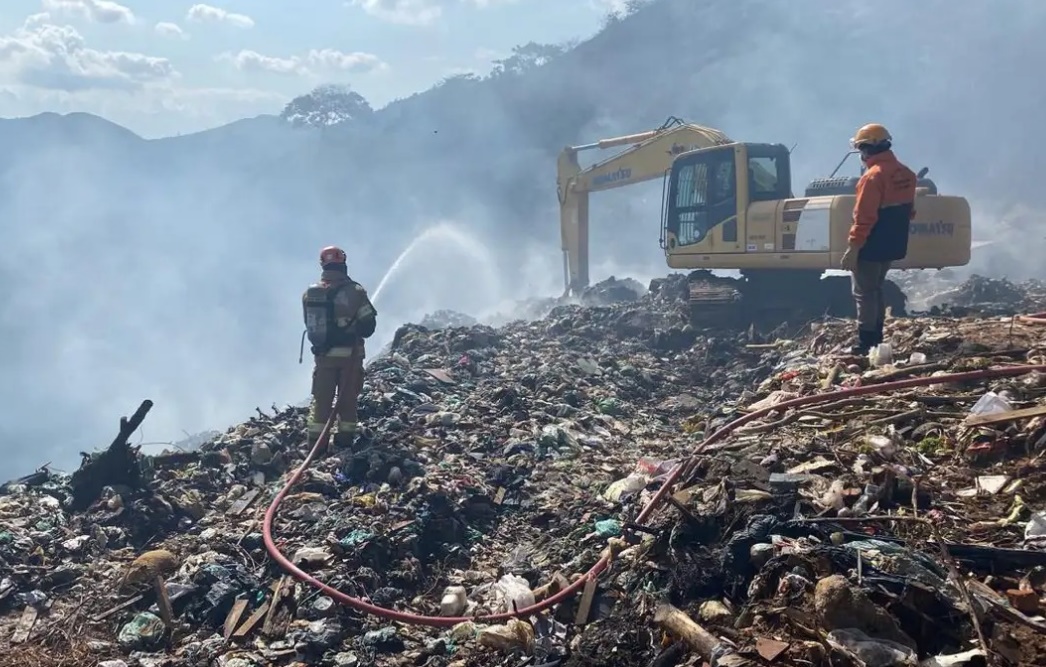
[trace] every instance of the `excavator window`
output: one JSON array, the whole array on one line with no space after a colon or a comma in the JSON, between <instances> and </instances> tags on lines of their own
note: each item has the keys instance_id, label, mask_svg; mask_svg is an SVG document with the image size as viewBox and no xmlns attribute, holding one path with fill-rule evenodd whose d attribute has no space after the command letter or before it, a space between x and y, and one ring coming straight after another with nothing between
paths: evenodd
<instances>
[{"instance_id":1,"label":"excavator window","mask_svg":"<svg viewBox=\"0 0 1046 667\"><path fill-rule=\"evenodd\" d=\"M778 169L775 157L763 156L750 156L748 160L749 195L749 201L771 201L781 198L778 180Z\"/></svg>"},{"instance_id":2,"label":"excavator window","mask_svg":"<svg viewBox=\"0 0 1046 667\"><path fill-rule=\"evenodd\" d=\"M733 149L700 152L673 169L673 181L671 185L671 204L667 219L668 230L674 233L679 245L691 245L703 242L710 231L718 225L723 224L723 241L736 243L737 233L736 206L736 181Z\"/></svg>"}]
</instances>

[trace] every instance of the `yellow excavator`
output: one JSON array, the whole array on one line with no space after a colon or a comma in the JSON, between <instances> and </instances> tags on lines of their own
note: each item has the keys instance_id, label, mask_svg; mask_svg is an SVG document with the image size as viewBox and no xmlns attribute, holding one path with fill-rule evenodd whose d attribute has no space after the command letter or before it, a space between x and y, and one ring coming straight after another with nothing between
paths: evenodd
<instances>
[{"instance_id":1,"label":"yellow excavator","mask_svg":"<svg viewBox=\"0 0 1046 667\"><path fill-rule=\"evenodd\" d=\"M564 148L557 161L566 294L579 295L589 284L589 194L663 177L661 241L669 268L691 270L688 297L692 323L746 323L769 320L794 322L825 315L852 316L854 308L848 276L821 276L826 269L838 269L852 219L857 178L835 176L853 151L848 152L829 177L812 180L802 197L792 195L789 149L781 144L735 142L720 131L672 118L656 130ZM963 197L941 195L924 167L918 174L916 216L911 225L907 258L893 263L895 269L941 268L968 264L971 252L971 216L969 204ZM578 163L580 151L626 146L630 148L584 169ZM884 291L893 315L905 315L906 295L889 280ZM741 279L714 277L712 269L740 269Z\"/></svg>"}]
</instances>

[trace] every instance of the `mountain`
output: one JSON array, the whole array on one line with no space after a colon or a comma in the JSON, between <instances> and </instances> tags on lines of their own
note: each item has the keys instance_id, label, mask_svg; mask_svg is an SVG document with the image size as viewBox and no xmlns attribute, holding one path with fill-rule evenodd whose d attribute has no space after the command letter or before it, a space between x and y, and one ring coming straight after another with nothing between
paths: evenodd
<instances>
[{"instance_id":1,"label":"mountain","mask_svg":"<svg viewBox=\"0 0 1046 667\"><path fill-rule=\"evenodd\" d=\"M1012 244L1001 218L1006 211L1021 210L1021 224L1039 215L1045 194L1038 182L1040 112L1046 100L1038 63L1046 62L1046 5L1036 0L971 3L895 0L782 3L776 0L654 0L577 45L523 45L486 75L462 75L376 110L349 91L329 89L293 102L284 118L261 117L186 136L147 141L100 118L76 113L0 121L0 279L0 363L8 380L1 394L0 447L11 452L0 473L20 471L51 459L69 464L77 451L107 440L117 418L147 396L156 401L149 438L179 440L183 433L238 421L256 405L298 401L308 390L307 372L293 363L300 326L299 292L313 278L316 249L332 241L347 246L354 275L374 291L394 260L413 241L416 247L397 267L378 299L384 338L401 322L438 307L480 312L515 296L558 289L561 273L554 175L555 153L563 146L658 127L669 115L720 128L736 139L793 144L795 189L832 169L847 149L847 138L863 122L882 121L894 132L898 153L915 168L928 165L941 190L965 194L975 204L977 237L997 240L993 261L1018 277L1043 271L1034 257L1044 234L1025 231ZM648 275L666 271L656 242L661 183L653 183L593 199L593 279L612 272Z\"/></svg>"}]
</instances>

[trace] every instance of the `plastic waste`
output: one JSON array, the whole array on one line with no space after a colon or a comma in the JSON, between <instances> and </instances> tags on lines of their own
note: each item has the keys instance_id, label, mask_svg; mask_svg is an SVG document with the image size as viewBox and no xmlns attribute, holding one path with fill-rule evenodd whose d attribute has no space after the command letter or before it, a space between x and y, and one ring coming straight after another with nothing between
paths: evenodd
<instances>
[{"instance_id":1,"label":"plastic waste","mask_svg":"<svg viewBox=\"0 0 1046 667\"><path fill-rule=\"evenodd\" d=\"M492 587L494 604L498 612L509 612L535 605L535 597L526 579L512 574L505 574Z\"/></svg>"},{"instance_id":2,"label":"plastic waste","mask_svg":"<svg viewBox=\"0 0 1046 667\"><path fill-rule=\"evenodd\" d=\"M913 352L908 359L908 363L911 365L916 365L923 364L927 362L927 357L924 353L918 352Z\"/></svg>"},{"instance_id":3,"label":"plastic waste","mask_svg":"<svg viewBox=\"0 0 1046 667\"><path fill-rule=\"evenodd\" d=\"M441 607L440 614L443 616L460 616L465 610L467 603L467 595L466 590L463 586L458 585L445 587L441 601Z\"/></svg>"},{"instance_id":4,"label":"plastic waste","mask_svg":"<svg viewBox=\"0 0 1046 667\"><path fill-rule=\"evenodd\" d=\"M868 353L869 364L874 367L881 367L893 363L893 349L891 343L883 342L871 348Z\"/></svg>"},{"instance_id":5,"label":"plastic waste","mask_svg":"<svg viewBox=\"0 0 1046 667\"><path fill-rule=\"evenodd\" d=\"M165 629L163 622L158 616L148 612L143 612L138 614L128 623L121 628L118 635L118 641L121 646L130 649L141 649L157 646L163 637Z\"/></svg>"},{"instance_id":6,"label":"plastic waste","mask_svg":"<svg viewBox=\"0 0 1046 667\"><path fill-rule=\"evenodd\" d=\"M849 654L859 660L867 667L897 667L910 666L914 667L918 665L917 654L911 649L894 641L877 638L872 638L859 629L849 628L835 630L828 634L827 641L836 649Z\"/></svg>"},{"instance_id":7,"label":"plastic waste","mask_svg":"<svg viewBox=\"0 0 1046 667\"><path fill-rule=\"evenodd\" d=\"M948 655L939 655L928 658L919 663L919 667L957 667L968 664L978 657L984 658L984 652L980 649L972 649L961 653Z\"/></svg>"},{"instance_id":8,"label":"plastic waste","mask_svg":"<svg viewBox=\"0 0 1046 667\"><path fill-rule=\"evenodd\" d=\"M1013 410L1009 402L994 391L989 391L980 398L970 410L970 416L980 416L984 415L997 414Z\"/></svg>"},{"instance_id":9,"label":"plastic waste","mask_svg":"<svg viewBox=\"0 0 1046 667\"><path fill-rule=\"evenodd\" d=\"M1026 525L1024 536L1025 546L1046 546L1046 510L1042 510L1032 515Z\"/></svg>"},{"instance_id":10,"label":"plastic waste","mask_svg":"<svg viewBox=\"0 0 1046 667\"><path fill-rule=\"evenodd\" d=\"M862 494L854 504L853 509L854 513L865 513L877 502L882 491L881 487L871 483L867 483Z\"/></svg>"},{"instance_id":11,"label":"plastic waste","mask_svg":"<svg viewBox=\"0 0 1046 667\"><path fill-rule=\"evenodd\" d=\"M635 493L641 491L649 482L649 478L644 475L633 473L627 477L613 482L605 491L603 495L606 500L613 502L618 502L623 495L630 493Z\"/></svg>"},{"instance_id":12,"label":"plastic waste","mask_svg":"<svg viewBox=\"0 0 1046 667\"><path fill-rule=\"evenodd\" d=\"M843 481L836 479L831 484L829 488L824 494L821 500L822 505L833 508L837 510L842 509L845 505L845 496L846 486Z\"/></svg>"},{"instance_id":13,"label":"plastic waste","mask_svg":"<svg viewBox=\"0 0 1046 667\"><path fill-rule=\"evenodd\" d=\"M633 472L642 475L655 479L668 474L678 465L679 461L678 459L661 460L648 457L641 457L637 462L636 466Z\"/></svg>"},{"instance_id":14,"label":"plastic waste","mask_svg":"<svg viewBox=\"0 0 1046 667\"><path fill-rule=\"evenodd\" d=\"M875 451L881 455L888 458L892 456L896 451L893 441L889 437L881 435L869 435L865 437L865 443L871 447Z\"/></svg>"},{"instance_id":15,"label":"plastic waste","mask_svg":"<svg viewBox=\"0 0 1046 667\"><path fill-rule=\"evenodd\" d=\"M596 521L594 525L595 531L600 537L611 537L620 536L622 529L622 524L616 519L607 519Z\"/></svg>"},{"instance_id":16,"label":"plastic waste","mask_svg":"<svg viewBox=\"0 0 1046 667\"><path fill-rule=\"evenodd\" d=\"M344 630L337 619L327 618L309 623L304 632L298 640L295 647L298 652L311 655L321 654L339 644L344 634Z\"/></svg>"}]
</instances>

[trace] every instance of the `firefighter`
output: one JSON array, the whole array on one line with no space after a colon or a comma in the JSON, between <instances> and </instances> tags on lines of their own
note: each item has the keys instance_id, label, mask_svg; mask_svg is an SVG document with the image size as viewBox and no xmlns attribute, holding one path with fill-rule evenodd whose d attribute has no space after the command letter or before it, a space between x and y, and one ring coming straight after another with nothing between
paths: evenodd
<instances>
[{"instance_id":1,"label":"firefighter","mask_svg":"<svg viewBox=\"0 0 1046 667\"><path fill-rule=\"evenodd\" d=\"M364 288L348 276L346 253L338 247L328 246L320 252L321 277L319 283L310 286L302 296L306 331L314 358L312 389L312 404L308 424L308 436L313 443L318 437L331 414L336 393L338 398L336 430L333 439L336 449L351 446L358 426L357 405L363 382L364 340L374 333L376 326L376 312Z\"/></svg>"},{"instance_id":2,"label":"firefighter","mask_svg":"<svg viewBox=\"0 0 1046 667\"><path fill-rule=\"evenodd\" d=\"M856 187L856 201L846 250L841 258L841 267L852 273L852 291L855 301L858 326L858 341L850 351L855 354L862 354L882 342L885 314L884 283L892 262L904 258L907 252L911 221L914 217L917 175L895 157L892 149L892 137L884 126L874 123L862 126L850 141L852 148L858 150L866 167Z\"/></svg>"}]
</instances>

